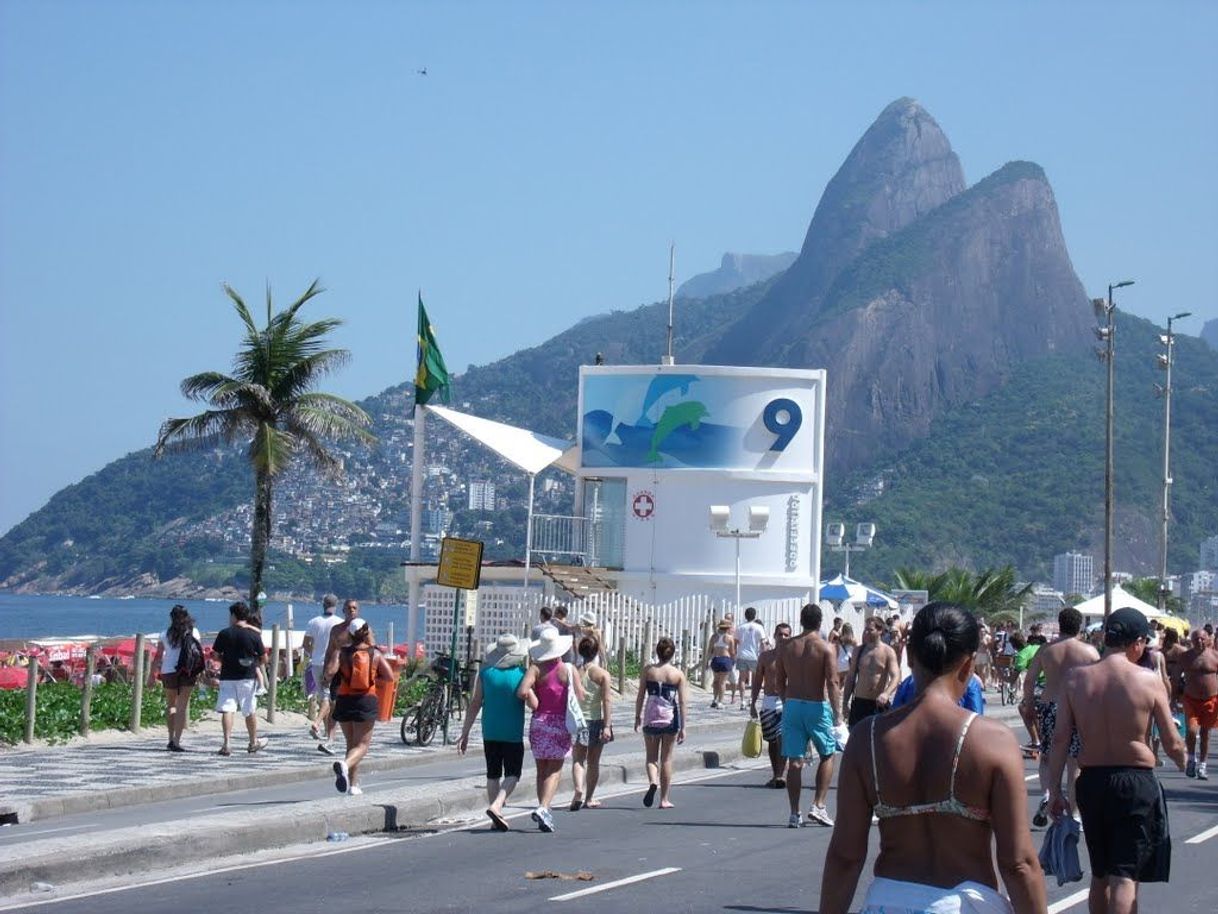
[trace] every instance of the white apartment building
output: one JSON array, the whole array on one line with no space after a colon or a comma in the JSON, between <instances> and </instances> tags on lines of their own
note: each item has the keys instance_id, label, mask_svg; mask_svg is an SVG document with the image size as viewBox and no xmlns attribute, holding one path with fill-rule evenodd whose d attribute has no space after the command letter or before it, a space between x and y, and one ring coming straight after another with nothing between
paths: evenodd
<instances>
[{"instance_id":1,"label":"white apartment building","mask_svg":"<svg viewBox=\"0 0 1218 914\"><path fill-rule=\"evenodd\" d=\"M496 500L496 490L494 481L471 481L468 488L468 510L476 510L491 511L495 510Z\"/></svg>"},{"instance_id":2,"label":"white apartment building","mask_svg":"<svg viewBox=\"0 0 1218 914\"><path fill-rule=\"evenodd\" d=\"M1218 535L1203 540L1200 545L1200 562L1199 569L1209 571L1218 571Z\"/></svg>"},{"instance_id":3,"label":"white apartment building","mask_svg":"<svg viewBox=\"0 0 1218 914\"><path fill-rule=\"evenodd\" d=\"M1091 594L1095 583L1094 558L1088 554L1069 552L1054 557L1053 589L1062 594L1075 594L1086 596Z\"/></svg>"}]
</instances>

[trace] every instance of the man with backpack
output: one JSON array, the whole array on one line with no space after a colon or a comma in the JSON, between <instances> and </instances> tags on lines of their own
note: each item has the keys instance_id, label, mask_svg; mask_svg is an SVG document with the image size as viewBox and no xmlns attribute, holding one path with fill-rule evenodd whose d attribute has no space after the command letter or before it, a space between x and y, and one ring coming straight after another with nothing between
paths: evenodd
<instances>
[{"instance_id":1,"label":"man with backpack","mask_svg":"<svg viewBox=\"0 0 1218 914\"><path fill-rule=\"evenodd\" d=\"M339 650L337 686L332 716L342 729L346 744L346 757L333 763L336 790L351 795L359 795L363 792L357 783L358 766L369 750L378 713L376 686L378 679L391 680L394 675L386 660L375 648L371 630L365 620L356 617L348 623L346 629L348 645Z\"/></svg>"},{"instance_id":2,"label":"man with backpack","mask_svg":"<svg viewBox=\"0 0 1218 914\"><path fill-rule=\"evenodd\" d=\"M222 717L223 743L218 755L231 756L230 744L235 713L239 711L244 717L249 737L248 752L255 753L266 747L267 739L257 737L256 697L257 671L265 652L260 631L239 625L250 618L250 611L246 603L239 601L230 606L230 626L218 633L213 646L213 653L220 658L221 664L216 709Z\"/></svg>"}]
</instances>

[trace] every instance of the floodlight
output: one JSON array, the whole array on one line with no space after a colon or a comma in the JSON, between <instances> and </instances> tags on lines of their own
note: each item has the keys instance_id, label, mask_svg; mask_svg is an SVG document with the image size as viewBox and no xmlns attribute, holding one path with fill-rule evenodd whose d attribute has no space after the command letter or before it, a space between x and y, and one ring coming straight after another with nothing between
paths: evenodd
<instances>
[{"instance_id":1,"label":"floodlight","mask_svg":"<svg viewBox=\"0 0 1218 914\"><path fill-rule=\"evenodd\" d=\"M1109 332L1107 327L1094 327L1093 332L1098 340L1105 341L1108 337Z\"/></svg>"},{"instance_id":2,"label":"floodlight","mask_svg":"<svg viewBox=\"0 0 1218 914\"><path fill-rule=\"evenodd\" d=\"M856 528L855 540L857 546L867 547L871 546L876 530L875 523L859 523Z\"/></svg>"},{"instance_id":3,"label":"floodlight","mask_svg":"<svg viewBox=\"0 0 1218 914\"><path fill-rule=\"evenodd\" d=\"M841 546L844 538L845 530L845 525L842 523L829 523L826 528L826 544L830 547L837 547Z\"/></svg>"},{"instance_id":4,"label":"floodlight","mask_svg":"<svg viewBox=\"0 0 1218 914\"><path fill-rule=\"evenodd\" d=\"M726 532L728 528L730 512L729 506L723 505L712 505L709 509L710 527L712 531L719 532Z\"/></svg>"},{"instance_id":5,"label":"floodlight","mask_svg":"<svg viewBox=\"0 0 1218 914\"><path fill-rule=\"evenodd\" d=\"M770 511L769 507L765 506L749 506L749 529L753 532L761 532L765 530L768 523Z\"/></svg>"},{"instance_id":6,"label":"floodlight","mask_svg":"<svg viewBox=\"0 0 1218 914\"><path fill-rule=\"evenodd\" d=\"M1136 282L1133 280L1125 280L1116 283L1111 286L1113 290L1131 286Z\"/></svg>"},{"instance_id":7,"label":"floodlight","mask_svg":"<svg viewBox=\"0 0 1218 914\"><path fill-rule=\"evenodd\" d=\"M1160 343L1165 346L1169 344L1169 337L1164 334L1160 334L1158 338Z\"/></svg>"},{"instance_id":8,"label":"floodlight","mask_svg":"<svg viewBox=\"0 0 1218 914\"><path fill-rule=\"evenodd\" d=\"M1170 363L1168 356L1164 354L1157 354L1156 358L1158 365L1161 369L1167 369Z\"/></svg>"}]
</instances>

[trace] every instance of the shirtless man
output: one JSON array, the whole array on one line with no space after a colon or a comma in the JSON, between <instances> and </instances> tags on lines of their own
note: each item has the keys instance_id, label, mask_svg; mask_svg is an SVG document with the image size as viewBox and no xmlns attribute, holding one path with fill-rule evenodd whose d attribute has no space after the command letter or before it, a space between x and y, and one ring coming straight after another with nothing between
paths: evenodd
<instances>
[{"instance_id":1,"label":"shirtless man","mask_svg":"<svg viewBox=\"0 0 1218 914\"><path fill-rule=\"evenodd\" d=\"M339 684L340 651L350 644L348 629L352 621L359 616L360 607L355 599L347 599L343 606L343 621L336 624L331 627L324 656L324 665L320 687L329 690L329 701L330 713L325 717L323 738L318 744L317 750L327 755L335 754L329 745L336 723L333 717L333 710Z\"/></svg>"},{"instance_id":2,"label":"shirtless man","mask_svg":"<svg viewBox=\"0 0 1218 914\"><path fill-rule=\"evenodd\" d=\"M831 828L833 821L824 806L833 772L833 758L838 744L833 729L841 723L840 697L833 649L818 635L823 613L817 604L806 604L801 611L801 634L786 641L778 647L774 670L774 689L783 703L782 732L782 754L787 760L786 784L790 808L788 827L797 829L802 824L799 807L803 761L811 740L819 756L813 805L808 814L809 820Z\"/></svg>"},{"instance_id":3,"label":"shirtless man","mask_svg":"<svg viewBox=\"0 0 1218 914\"><path fill-rule=\"evenodd\" d=\"M1137 665L1151 633L1145 615L1129 607L1112 612L1105 626L1105 656L1097 663L1073 667L1066 675L1057 694L1058 715L1050 762L1050 813L1057 818L1069 810L1061 785L1073 729L1077 727L1082 746L1079 758L1081 769L1077 784L1078 803L1091 864L1089 911L1107 914L1129 914L1137 909L1138 880L1165 879L1164 872L1146 872L1147 866L1169 852L1165 801L1154 771L1155 760L1144 738L1151 719L1158 725L1166 753L1183 770L1186 750L1175 728L1165 694L1157 674Z\"/></svg>"},{"instance_id":4,"label":"shirtless man","mask_svg":"<svg viewBox=\"0 0 1218 914\"><path fill-rule=\"evenodd\" d=\"M760 714L760 721L763 737L766 741L773 776L766 786L774 788L785 788L783 774L784 764L781 753L782 700L778 694L775 677L775 667L779 648L790 636L791 629L787 623L779 623L774 630L774 647L764 651L759 655L756 674L753 679L750 712L752 718L758 718L757 702L759 694L764 687L765 694Z\"/></svg>"},{"instance_id":5,"label":"shirtless man","mask_svg":"<svg viewBox=\"0 0 1218 914\"><path fill-rule=\"evenodd\" d=\"M882 617L874 616L865 623L863 631L863 643L855 652L845 679L843 706L849 705L848 726L852 729L859 721L888 709L901 679L898 656L894 649L881 639L888 629Z\"/></svg>"},{"instance_id":6,"label":"shirtless man","mask_svg":"<svg viewBox=\"0 0 1218 914\"><path fill-rule=\"evenodd\" d=\"M1032 821L1035 826L1042 827L1048 824L1047 808L1049 800L1049 759L1057 722L1059 697L1065 677L1072 669L1097 662L1101 658L1095 648L1078 637L1083 625L1083 617L1077 609L1068 607L1061 610L1058 615L1059 635L1055 641L1039 649L1032 659L1024 679L1023 694L1020 710L1023 714L1035 713L1040 737L1039 780L1043 797ZM1076 728L1070 735L1067 780L1070 803L1075 804L1075 780L1078 774L1079 736ZM1036 684L1040 674L1044 674L1044 686L1039 699L1035 698Z\"/></svg>"},{"instance_id":7,"label":"shirtless man","mask_svg":"<svg viewBox=\"0 0 1218 914\"><path fill-rule=\"evenodd\" d=\"M1188 777L1208 779L1207 764L1210 730L1218 724L1218 652L1214 648L1212 636L1201 627L1191 633L1191 647L1182 656L1179 663L1183 687L1183 699L1188 757L1186 771ZM1197 752L1198 735L1201 748Z\"/></svg>"},{"instance_id":8,"label":"shirtless man","mask_svg":"<svg viewBox=\"0 0 1218 914\"><path fill-rule=\"evenodd\" d=\"M1182 682L1180 661L1189 648L1180 642L1180 634L1173 628L1166 628L1162 640L1162 653L1166 665L1169 682L1172 705L1173 709L1177 709L1182 698L1180 688Z\"/></svg>"}]
</instances>

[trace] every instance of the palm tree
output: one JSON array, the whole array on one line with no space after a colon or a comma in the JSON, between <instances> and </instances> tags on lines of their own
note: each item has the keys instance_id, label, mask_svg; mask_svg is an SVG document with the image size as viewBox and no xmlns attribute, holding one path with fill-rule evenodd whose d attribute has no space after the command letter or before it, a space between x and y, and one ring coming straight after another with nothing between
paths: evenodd
<instances>
[{"instance_id":1,"label":"palm tree","mask_svg":"<svg viewBox=\"0 0 1218 914\"><path fill-rule=\"evenodd\" d=\"M943 601L955 603L991 620L1017 617L1020 606L1031 591L1033 585L1017 586L1014 568L1008 565L1000 569L987 569L975 574L965 569L954 567L938 574L910 568L897 568L895 575L899 587L903 589L926 590L931 601Z\"/></svg>"},{"instance_id":2,"label":"palm tree","mask_svg":"<svg viewBox=\"0 0 1218 914\"><path fill-rule=\"evenodd\" d=\"M272 316L271 291L266 289L267 326L259 330L241 296L226 284L222 286L245 327L245 335L234 359L233 373L203 372L182 380L181 391L186 398L207 403L211 408L193 417L168 419L160 427L153 458L160 458L168 451L210 447L219 443L248 442L247 452L255 477L254 508L251 542L250 606L257 606L272 527L272 499L274 480L301 454L331 475L341 475L342 462L324 447L327 440L350 438L371 443L370 417L356 405L337 396L312 391L322 377L349 361L348 350L324 348L326 336L342 322L331 317L307 324L296 319L300 307L323 290L315 279L306 292L286 309Z\"/></svg>"}]
</instances>

